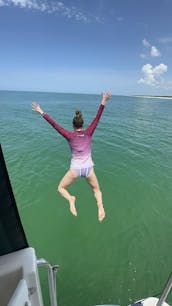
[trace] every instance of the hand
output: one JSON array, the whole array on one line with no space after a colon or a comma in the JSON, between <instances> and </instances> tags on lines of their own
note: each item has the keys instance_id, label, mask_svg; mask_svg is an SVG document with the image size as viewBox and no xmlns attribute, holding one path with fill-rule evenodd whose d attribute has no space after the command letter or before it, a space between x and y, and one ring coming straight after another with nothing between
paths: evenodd
<instances>
[{"instance_id":1,"label":"hand","mask_svg":"<svg viewBox=\"0 0 172 306\"><path fill-rule=\"evenodd\" d=\"M101 104L105 105L108 99L112 96L112 92L110 91L109 91L105 93L102 93L102 100Z\"/></svg>"},{"instance_id":2,"label":"hand","mask_svg":"<svg viewBox=\"0 0 172 306\"><path fill-rule=\"evenodd\" d=\"M39 104L38 104L34 102L32 104L32 110L37 112L41 114L42 116L43 114L44 113Z\"/></svg>"}]
</instances>

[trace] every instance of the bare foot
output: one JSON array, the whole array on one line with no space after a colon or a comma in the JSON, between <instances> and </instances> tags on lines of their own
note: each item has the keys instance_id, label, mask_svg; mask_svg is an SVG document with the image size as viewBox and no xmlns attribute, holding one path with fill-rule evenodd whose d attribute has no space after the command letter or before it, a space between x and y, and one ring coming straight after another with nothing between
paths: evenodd
<instances>
[{"instance_id":1,"label":"bare foot","mask_svg":"<svg viewBox=\"0 0 172 306\"><path fill-rule=\"evenodd\" d=\"M70 209L71 213L75 216L77 216L77 213L75 205L76 197L75 196L71 196L70 200L69 201L70 205Z\"/></svg>"},{"instance_id":2,"label":"bare foot","mask_svg":"<svg viewBox=\"0 0 172 306\"><path fill-rule=\"evenodd\" d=\"M104 217L105 219L105 213L104 208L105 207L102 206L98 207L98 219L100 222L103 221Z\"/></svg>"}]
</instances>

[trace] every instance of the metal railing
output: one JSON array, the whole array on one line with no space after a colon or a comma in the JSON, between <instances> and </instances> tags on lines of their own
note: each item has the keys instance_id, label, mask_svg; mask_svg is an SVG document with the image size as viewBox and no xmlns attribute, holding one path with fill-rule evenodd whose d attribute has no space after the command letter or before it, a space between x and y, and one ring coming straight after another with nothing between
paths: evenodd
<instances>
[{"instance_id":1,"label":"metal railing","mask_svg":"<svg viewBox=\"0 0 172 306\"><path fill-rule=\"evenodd\" d=\"M172 273L171 273L167 282L161 295L161 296L158 301L156 305L157 306L161 306L165 301L172 287Z\"/></svg>"},{"instance_id":2,"label":"metal railing","mask_svg":"<svg viewBox=\"0 0 172 306\"><path fill-rule=\"evenodd\" d=\"M52 266L48 261L43 258L39 259L37 259L37 266L41 266L46 268L47 269L48 279L49 290L50 300L51 306L57 306L57 300L56 283L56 273L58 270L59 266L57 265Z\"/></svg>"}]
</instances>

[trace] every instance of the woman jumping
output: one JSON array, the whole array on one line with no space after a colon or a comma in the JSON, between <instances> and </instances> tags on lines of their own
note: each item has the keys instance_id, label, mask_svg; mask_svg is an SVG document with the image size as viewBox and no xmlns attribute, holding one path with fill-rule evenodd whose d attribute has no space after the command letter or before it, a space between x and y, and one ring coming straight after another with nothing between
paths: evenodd
<instances>
[{"instance_id":1,"label":"woman jumping","mask_svg":"<svg viewBox=\"0 0 172 306\"><path fill-rule=\"evenodd\" d=\"M66 199L68 200L71 213L75 216L77 216L77 211L75 205L76 197L70 194L67 189L78 177L84 177L91 187L94 193L95 198L97 203L98 211L98 220L101 221L104 219L105 215L102 199L102 195L96 175L94 171L94 164L91 155L91 151L92 137L104 109L104 107L107 101L111 96L111 91L106 93L102 94L102 98L101 103L96 116L90 125L86 130L83 130L83 126L84 122L80 111L76 111L73 120L73 124L74 132L70 132L64 129L45 113L37 103L32 103L32 110L33 110L41 114L43 118L57 130L68 142L72 153L72 157L69 171L65 175L60 182L58 188L59 193Z\"/></svg>"}]
</instances>

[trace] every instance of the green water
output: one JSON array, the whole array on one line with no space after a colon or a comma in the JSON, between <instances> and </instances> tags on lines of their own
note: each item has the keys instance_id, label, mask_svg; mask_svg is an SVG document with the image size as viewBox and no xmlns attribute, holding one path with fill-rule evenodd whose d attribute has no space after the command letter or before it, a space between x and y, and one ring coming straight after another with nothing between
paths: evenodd
<instances>
[{"instance_id":1,"label":"green water","mask_svg":"<svg viewBox=\"0 0 172 306\"><path fill-rule=\"evenodd\" d=\"M52 263L57 263L60 267L57 277L57 292L59 306L91 306L97 304L113 304L127 305L141 298L160 294L172 268L172 157L172 100L150 99L114 96L108 103L93 138L93 158L95 165L95 169L102 190L106 217L102 223L98 223L96 204L92 193L89 187L83 179L78 180L70 189L71 193L77 195L77 202L78 218L73 217L70 213L66 201L58 195L56 191L58 183L67 170L70 162L70 152L67 142L39 115L31 111L31 102L36 101L41 104L42 108L60 124L71 131L71 122L76 109L81 109L84 115L86 128L96 113L100 100L100 96L94 95L12 92L0 91L0 139L13 189L23 226L30 246L35 248L37 257L44 257ZM45 305L49 305L46 274L40 270L41 281L43 288Z\"/></svg>"}]
</instances>

